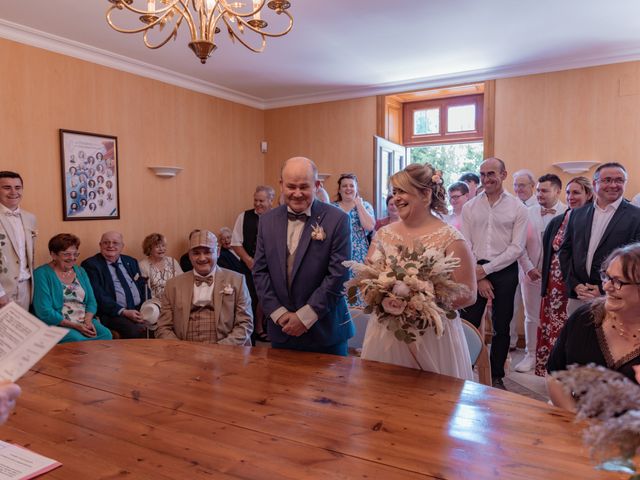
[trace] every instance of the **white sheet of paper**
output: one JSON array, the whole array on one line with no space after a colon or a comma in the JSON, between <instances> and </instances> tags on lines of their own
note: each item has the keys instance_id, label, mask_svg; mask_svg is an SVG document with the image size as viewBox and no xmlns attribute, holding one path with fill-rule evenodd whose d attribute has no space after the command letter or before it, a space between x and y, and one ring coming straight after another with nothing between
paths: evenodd
<instances>
[{"instance_id":1,"label":"white sheet of paper","mask_svg":"<svg viewBox=\"0 0 640 480\"><path fill-rule=\"evenodd\" d=\"M25 480L30 479L56 468L62 464L54 460L35 453L27 449L4 442L0 440L0 480Z\"/></svg>"},{"instance_id":2,"label":"white sheet of paper","mask_svg":"<svg viewBox=\"0 0 640 480\"><path fill-rule=\"evenodd\" d=\"M13 302L0 309L0 379L15 382L35 364L68 333L67 329L46 324Z\"/></svg>"}]
</instances>

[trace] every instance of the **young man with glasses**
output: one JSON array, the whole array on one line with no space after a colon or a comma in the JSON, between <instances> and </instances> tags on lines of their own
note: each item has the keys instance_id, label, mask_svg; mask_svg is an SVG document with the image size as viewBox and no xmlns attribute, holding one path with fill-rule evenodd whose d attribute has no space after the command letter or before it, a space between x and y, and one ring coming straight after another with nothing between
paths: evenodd
<instances>
[{"instance_id":1,"label":"young man with glasses","mask_svg":"<svg viewBox=\"0 0 640 480\"><path fill-rule=\"evenodd\" d=\"M624 245L640 241L640 209L623 198L627 179L626 169L620 163L612 162L599 165L594 174L593 181L595 201L573 211L568 224L565 238L559 252L561 267L568 289L569 298L567 312L569 316L580 306L593 298L603 294L600 270L603 260L615 249Z\"/></svg>"},{"instance_id":2,"label":"young man with glasses","mask_svg":"<svg viewBox=\"0 0 640 480\"><path fill-rule=\"evenodd\" d=\"M452 208L452 213L444 217L443 220L457 229L461 231L462 217L462 208L469 200L469 190L468 186L465 182L459 181L450 185L447 190L449 202Z\"/></svg>"}]
</instances>

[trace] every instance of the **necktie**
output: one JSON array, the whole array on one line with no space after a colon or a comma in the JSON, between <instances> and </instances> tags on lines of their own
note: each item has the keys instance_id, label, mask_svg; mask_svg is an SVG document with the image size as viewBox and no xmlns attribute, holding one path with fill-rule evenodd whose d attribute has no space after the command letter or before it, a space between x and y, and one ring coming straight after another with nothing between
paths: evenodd
<instances>
[{"instance_id":1,"label":"necktie","mask_svg":"<svg viewBox=\"0 0 640 480\"><path fill-rule=\"evenodd\" d=\"M544 216L548 214L556 214L556 210L552 208L541 208L541 216Z\"/></svg>"},{"instance_id":2,"label":"necktie","mask_svg":"<svg viewBox=\"0 0 640 480\"><path fill-rule=\"evenodd\" d=\"M131 309L135 308L133 296L128 283L120 267L119 268L119 263L112 263L111 265L114 269L117 277L124 291L127 305L126 306L127 309Z\"/></svg>"},{"instance_id":3,"label":"necktie","mask_svg":"<svg viewBox=\"0 0 640 480\"><path fill-rule=\"evenodd\" d=\"M301 221L305 222L308 217L309 216L305 213L298 213L287 211L288 220L295 221Z\"/></svg>"},{"instance_id":4,"label":"necktie","mask_svg":"<svg viewBox=\"0 0 640 480\"><path fill-rule=\"evenodd\" d=\"M195 277L195 283L198 287L205 283L210 286L213 284L213 276L204 277L196 276Z\"/></svg>"}]
</instances>

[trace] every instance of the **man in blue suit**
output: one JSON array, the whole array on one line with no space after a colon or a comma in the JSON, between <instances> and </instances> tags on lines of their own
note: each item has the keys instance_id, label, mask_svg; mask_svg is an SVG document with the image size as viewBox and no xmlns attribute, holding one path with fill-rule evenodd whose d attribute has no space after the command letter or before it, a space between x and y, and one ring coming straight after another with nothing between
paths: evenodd
<instances>
[{"instance_id":1,"label":"man in blue suit","mask_svg":"<svg viewBox=\"0 0 640 480\"><path fill-rule=\"evenodd\" d=\"M102 235L100 242L100 252L82 262L82 266L88 274L98 305L97 315L106 327L117 332L121 338L141 338L145 336L146 332L139 309L141 304L145 299L145 282L141 276L138 264L134 258L121 254L124 244L122 235L118 232L107 232Z\"/></svg>"},{"instance_id":2,"label":"man in blue suit","mask_svg":"<svg viewBox=\"0 0 640 480\"><path fill-rule=\"evenodd\" d=\"M262 214L259 222L257 243L253 272L257 292L266 316L272 320L268 322L268 333L273 347L333 354L347 356L347 341L355 332L343 293L343 286L348 277L348 271L343 262L350 259L351 245L349 216L340 209L314 199L319 186L317 167L311 160L303 157L295 157L288 160L282 168L280 183L286 204Z\"/></svg>"}]
</instances>

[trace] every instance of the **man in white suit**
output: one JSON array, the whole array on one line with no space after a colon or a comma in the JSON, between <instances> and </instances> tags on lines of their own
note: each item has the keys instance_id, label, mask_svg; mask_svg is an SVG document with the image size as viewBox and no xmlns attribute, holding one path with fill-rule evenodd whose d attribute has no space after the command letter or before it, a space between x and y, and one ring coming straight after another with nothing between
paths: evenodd
<instances>
[{"instance_id":1,"label":"man in white suit","mask_svg":"<svg viewBox=\"0 0 640 480\"><path fill-rule=\"evenodd\" d=\"M36 225L36 217L32 214L19 208L23 193L23 180L19 174L11 171L0 171L0 308L11 301L15 302L23 308L28 310L32 295L32 279L34 256L34 242L37 234Z\"/></svg>"},{"instance_id":2,"label":"man in white suit","mask_svg":"<svg viewBox=\"0 0 640 480\"><path fill-rule=\"evenodd\" d=\"M541 292L541 275L543 255L542 238L545 230L550 221L556 216L564 213L567 206L559 200L562 189L561 179L556 174L545 174L539 178L536 188L537 204L528 208L529 221L525 251L518 260L519 266L519 283L521 288L525 314L525 334L526 350L525 357L514 367L517 372L527 372L535 368L537 340L537 333L540 322Z\"/></svg>"},{"instance_id":3,"label":"man in white suit","mask_svg":"<svg viewBox=\"0 0 640 480\"><path fill-rule=\"evenodd\" d=\"M251 335L253 328L253 320L251 302L244 275L216 266L217 250L217 239L211 231L199 230L190 236L189 257L194 269L171 279L167 282L161 302L160 316L155 334L155 338L176 339L198 342L234 345L251 345Z\"/></svg>"}]
</instances>

